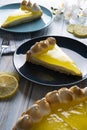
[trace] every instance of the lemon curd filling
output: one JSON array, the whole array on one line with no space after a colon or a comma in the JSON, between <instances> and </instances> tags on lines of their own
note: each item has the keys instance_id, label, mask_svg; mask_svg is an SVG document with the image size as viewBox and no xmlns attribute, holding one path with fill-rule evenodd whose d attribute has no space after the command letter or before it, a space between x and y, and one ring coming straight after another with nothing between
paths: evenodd
<instances>
[{"instance_id":1,"label":"lemon curd filling","mask_svg":"<svg viewBox=\"0 0 87 130\"><path fill-rule=\"evenodd\" d=\"M85 100L83 101L77 103L77 102L70 103L72 104L66 104L68 105L64 104L58 105L58 108L57 109L53 109L51 113L47 116L42 119L41 122L37 123L34 124L32 130L87 130L87 101Z\"/></svg>"},{"instance_id":2,"label":"lemon curd filling","mask_svg":"<svg viewBox=\"0 0 87 130\"><path fill-rule=\"evenodd\" d=\"M26 11L28 10L23 11L20 9L21 10L17 10L14 14L14 15L9 16L6 21L9 22L17 20L19 17L20 19L25 17L28 16L26 17L31 16L32 16L32 12Z\"/></svg>"},{"instance_id":3,"label":"lemon curd filling","mask_svg":"<svg viewBox=\"0 0 87 130\"><path fill-rule=\"evenodd\" d=\"M37 55L36 53L34 56L35 58L39 60L45 62L43 63L47 63L51 65L57 65L61 66L62 64L62 67L65 67L69 70L74 71L78 74L81 72L79 70L73 61L60 49L56 44L53 48L49 49L44 52L41 53Z\"/></svg>"},{"instance_id":4,"label":"lemon curd filling","mask_svg":"<svg viewBox=\"0 0 87 130\"><path fill-rule=\"evenodd\" d=\"M38 13L31 11L27 10L23 10L19 9L20 10L15 11L15 13L9 16L5 22L5 25L7 21L7 23L15 21L18 19L22 20L20 19L24 18L29 18L31 16L36 15L36 16L41 12L36 12Z\"/></svg>"}]
</instances>

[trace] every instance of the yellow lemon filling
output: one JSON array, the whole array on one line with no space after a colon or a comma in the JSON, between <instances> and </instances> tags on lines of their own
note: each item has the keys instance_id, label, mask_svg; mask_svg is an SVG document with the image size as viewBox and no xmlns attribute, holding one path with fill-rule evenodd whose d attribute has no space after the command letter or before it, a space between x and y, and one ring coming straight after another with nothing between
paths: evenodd
<instances>
[{"instance_id":1,"label":"yellow lemon filling","mask_svg":"<svg viewBox=\"0 0 87 130\"><path fill-rule=\"evenodd\" d=\"M32 15L32 12L29 12L25 10L26 11L19 10L18 9L16 13L15 11L15 14L8 17L6 21L7 22L11 22L16 20L19 19L23 18L27 16L27 17Z\"/></svg>"},{"instance_id":2,"label":"yellow lemon filling","mask_svg":"<svg viewBox=\"0 0 87 130\"><path fill-rule=\"evenodd\" d=\"M60 66L64 67L70 71L72 71L76 73L77 75L81 75L81 73L79 69L78 69L76 65L73 61L73 60L70 59L56 44L55 46L51 46L51 48L49 48L41 52L39 53L41 54L35 54L33 55L35 59L36 58L38 61L42 62L40 61L44 62L44 65L46 63L52 65L58 66L62 67Z\"/></svg>"},{"instance_id":3,"label":"yellow lemon filling","mask_svg":"<svg viewBox=\"0 0 87 130\"><path fill-rule=\"evenodd\" d=\"M30 12L26 10L22 11L23 10L19 10L13 15L9 16L3 25L9 23L9 22L13 22L19 19L21 20L23 18L28 18L34 15L37 15L35 16L40 15L40 12L36 13L34 12Z\"/></svg>"},{"instance_id":4,"label":"yellow lemon filling","mask_svg":"<svg viewBox=\"0 0 87 130\"><path fill-rule=\"evenodd\" d=\"M41 129L46 130L86 130L87 128L87 101L85 100L81 102L76 103L78 102L73 102L66 105L67 104L59 104L58 109L53 109L51 113L47 116L44 117L41 122L37 123L34 124L32 130L43 130Z\"/></svg>"}]
</instances>

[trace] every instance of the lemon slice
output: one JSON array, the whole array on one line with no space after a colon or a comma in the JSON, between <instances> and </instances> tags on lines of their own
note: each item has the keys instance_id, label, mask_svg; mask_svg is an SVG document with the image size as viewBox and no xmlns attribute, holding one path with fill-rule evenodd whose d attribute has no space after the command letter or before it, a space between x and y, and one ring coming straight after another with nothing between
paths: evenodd
<instances>
[{"instance_id":1,"label":"lemon slice","mask_svg":"<svg viewBox=\"0 0 87 130\"><path fill-rule=\"evenodd\" d=\"M15 78L16 77L9 74L0 74L0 99L3 99L11 97L17 92L18 88L18 80Z\"/></svg>"},{"instance_id":2,"label":"lemon slice","mask_svg":"<svg viewBox=\"0 0 87 130\"><path fill-rule=\"evenodd\" d=\"M74 25L73 30L73 34L78 37L83 37L81 38L86 37L87 37L87 26L79 25Z\"/></svg>"},{"instance_id":3,"label":"lemon slice","mask_svg":"<svg viewBox=\"0 0 87 130\"><path fill-rule=\"evenodd\" d=\"M12 72L11 75L15 77L19 82L20 78L20 77L18 73L14 72Z\"/></svg>"},{"instance_id":4,"label":"lemon slice","mask_svg":"<svg viewBox=\"0 0 87 130\"><path fill-rule=\"evenodd\" d=\"M69 33L73 33L74 25L75 24L70 24L67 26L67 30Z\"/></svg>"},{"instance_id":5,"label":"lemon slice","mask_svg":"<svg viewBox=\"0 0 87 130\"><path fill-rule=\"evenodd\" d=\"M78 24L69 24L67 27L67 31L70 33L74 34L76 37L85 38L87 37L87 26L82 25Z\"/></svg>"}]
</instances>

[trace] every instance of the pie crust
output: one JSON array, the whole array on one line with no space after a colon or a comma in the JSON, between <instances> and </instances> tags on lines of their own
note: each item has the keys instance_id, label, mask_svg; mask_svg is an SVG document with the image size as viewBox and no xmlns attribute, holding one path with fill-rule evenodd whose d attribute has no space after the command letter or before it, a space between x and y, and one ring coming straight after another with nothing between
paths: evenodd
<instances>
[{"instance_id":1,"label":"pie crust","mask_svg":"<svg viewBox=\"0 0 87 130\"><path fill-rule=\"evenodd\" d=\"M48 92L45 96L45 97L40 100L36 101L29 109L24 112L18 120L16 124L15 125L12 130L32 130L33 125L36 123L40 122L43 118L44 117L50 114L53 108L56 107L58 108L59 104L64 104L68 105L70 103L75 101L79 102L83 100L86 100L87 98L87 87L83 88L79 88L79 87L75 85L75 86L70 87L69 89L65 87L58 90L55 90L51 92Z\"/></svg>"}]
</instances>

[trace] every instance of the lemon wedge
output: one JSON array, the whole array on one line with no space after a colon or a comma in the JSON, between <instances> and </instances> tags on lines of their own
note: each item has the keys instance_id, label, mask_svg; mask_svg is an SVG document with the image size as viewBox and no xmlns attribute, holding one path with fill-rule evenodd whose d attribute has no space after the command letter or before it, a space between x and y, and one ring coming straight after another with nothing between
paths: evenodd
<instances>
[{"instance_id":1,"label":"lemon wedge","mask_svg":"<svg viewBox=\"0 0 87 130\"><path fill-rule=\"evenodd\" d=\"M0 74L0 99L4 99L12 97L17 91L18 89L18 81L15 76L11 75L6 73L7 74L4 73L2 74Z\"/></svg>"}]
</instances>

